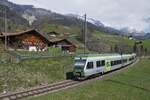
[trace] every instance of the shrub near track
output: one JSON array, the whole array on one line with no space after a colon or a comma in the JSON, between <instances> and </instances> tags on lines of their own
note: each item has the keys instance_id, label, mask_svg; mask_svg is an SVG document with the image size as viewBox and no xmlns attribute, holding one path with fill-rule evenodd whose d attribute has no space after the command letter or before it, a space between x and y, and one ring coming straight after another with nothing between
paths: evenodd
<instances>
[{"instance_id":1,"label":"shrub near track","mask_svg":"<svg viewBox=\"0 0 150 100\"><path fill-rule=\"evenodd\" d=\"M4 91L4 90L8 91L12 91L21 90L35 86L37 86L43 84L53 83L58 81L65 80L66 78L66 73L70 71L72 71L73 65L72 66L73 62L72 57L58 57L54 58L41 60L27 60L22 62L18 64L0 64L0 92Z\"/></svg>"}]
</instances>

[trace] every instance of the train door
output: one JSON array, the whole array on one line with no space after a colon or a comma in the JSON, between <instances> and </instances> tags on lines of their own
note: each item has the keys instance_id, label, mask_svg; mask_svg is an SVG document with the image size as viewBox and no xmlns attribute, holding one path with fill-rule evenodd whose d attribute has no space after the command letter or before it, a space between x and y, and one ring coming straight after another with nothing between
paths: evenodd
<instances>
[{"instance_id":1,"label":"train door","mask_svg":"<svg viewBox=\"0 0 150 100\"><path fill-rule=\"evenodd\" d=\"M106 60L105 63L105 72L111 71L111 61L110 60Z\"/></svg>"},{"instance_id":2,"label":"train door","mask_svg":"<svg viewBox=\"0 0 150 100\"><path fill-rule=\"evenodd\" d=\"M95 64L93 61L88 61L86 67L85 72L85 76L89 76L94 74Z\"/></svg>"}]
</instances>

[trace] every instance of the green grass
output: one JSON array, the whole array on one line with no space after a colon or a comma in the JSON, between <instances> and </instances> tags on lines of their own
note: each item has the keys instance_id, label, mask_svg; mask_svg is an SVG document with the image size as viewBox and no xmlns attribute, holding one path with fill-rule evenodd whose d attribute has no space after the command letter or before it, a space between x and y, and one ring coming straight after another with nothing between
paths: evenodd
<instances>
[{"instance_id":1,"label":"green grass","mask_svg":"<svg viewBox=\"0 0 150 100\"><path fill-rule=\"evenodd\" d=\"M19 89L28 88L40 85L40 84L44 84L53 83L59 81L64 80L68 77L65 75L69 72L72 72L73 68L73 61L74 55L70 55L68 56L60 56L52 57L48 59L42 59L28 60L24 60L19 63L0 63L0 92L2 92L4 90L11 91L15 91ZM23 56L33 57L40 56L45 56L52 55L47 52L29 52L21 51L23 52L16 51L17 54ZM77 54L83 53L83 50L79 49L77 49ZM5 54L4 56L0 56L1 59L7 58L8 55ZM50 49L53 51L59 51L59 49L55 48L57 49ZM85 51L88 52L92 52L90 51Z\"/></svg>"},{"instance_id":2,"label":"green grass","mask_svg":"<svg viewBox=\"0 0 150 100\"><path fill-rule=\"evenodd\" d=\"M145 40L143 41L144 47L145 47L149 49L150 51L150 40Z\"/></svg>"},{"instance_id":3,"label":"green grass","mask_svg":"<svg viewBox=\"0 0 150 100\"><path fill-rule=\"evenodd\" d=\"M59 48L48 48L48 51L43 51L45 52L41 51L36 52L34 51L29 51L31 52L27 51L14 51L14 53L20 56L25 56L32 57L45 56L52 56L53 58L54 55L58 55L59 56L63 54L62 50Z\"/></svg>"},{"instance_id":4,"label":"green grass","mask_svg":"<svg viewBox=\"0 0 150 100\"><path fill-rule=\"evenodd\" d=\"M76 26L69 26L71 27L61 25L55 24L44 23L42 30L43 32L47 33L53 31L60 33L63 33L61 34L66 33L76 34L80 32L80 28Z\"/></svg>"},{"instance_id":5,"label":"green grass","mask_svg":"<svg viewBox=\"0 0 150 100\"><path fill-rule=\"evenodd\" d=\"M149 100L150 98L150 63L149 59L143 59L137 64L133 67L125 71L115 75L111 77L106 78L102 81L94 81L88 84L84 85L71 89L66 90L61 92L50 94L52 95L37 97L30 100Z\"/></svg>"},{"instance_id":6,"label":"green grass","mask_svg":"<svg viewBox=\"0 0 150 100\"><path fill-rule=\"evenodd\" d=\"M135 42L134 40L131 40L126 37L116 36L118 35L112 35L102 32L95 32L94 36L101 40L103 42L107 44L115 46L113 45L118 44L124 44L129 46L133 46Z\"/></svg>"},{"instance_id":7,"label":"green grass","mask_svg":"<svg viewBox=\"0 0 150 100\"><path fill-rule=\"evenodd\" d=\"M79 49L77 48L75 53L71 54L70 54L67 52L60 51L62 50L59 48L49 48L48 51L42 52L37 52L31 51L33 52L25 51L15 51L14 53L20 57L20 59L24 60L33 59L43 59L44 57L48 58L47 57L51 58L55 57L59 57L72 56L84 53L84 51L83 49ZM86 50L85 52L88 53L95 53L97 52Z\"/></svg>"},{"instance_id":8,"label":"green grass","mask_svg":"<svg viewBox=\"0 0 150 100\"><path fill-rule=\"evenodd\" d=\"M3 45L1 38L0 40L0 52L4 52L5 50L5 48L4 43Z\"/></svg>"},{"instance_id":9,"label":"green grass","mask_svg":"<svg viewBox=\"0 0 150 100\"><path fill-rule=\"evenodd\" d=\"M58 81L65 80L66 78L66 73L72 71L73 65L73 58L71 57L57 57L55 58L39 60L27 60L22 62L18 64L5 64L1 63L0 66L0 92L4 91L2 90L15 91L19 89L27 88L40 85L41 84L53 83Z\"/></svg>"}]
</instances>

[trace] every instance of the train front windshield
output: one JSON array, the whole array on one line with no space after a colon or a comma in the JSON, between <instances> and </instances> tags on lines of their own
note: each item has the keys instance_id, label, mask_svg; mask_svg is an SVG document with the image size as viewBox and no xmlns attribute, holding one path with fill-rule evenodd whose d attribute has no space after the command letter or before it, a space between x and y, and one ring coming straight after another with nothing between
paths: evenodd
<instances>
[{"instance_id":1,"label":"train front windshield","mask_svg":"<svg viewBox=\"0 0 150 100\"><path fill-rule=\"evenodd\" d=\"M86 65L86 60L75 60L75 68L80 69L84 69L85 63Z\"/></svg>"}]
</instances>

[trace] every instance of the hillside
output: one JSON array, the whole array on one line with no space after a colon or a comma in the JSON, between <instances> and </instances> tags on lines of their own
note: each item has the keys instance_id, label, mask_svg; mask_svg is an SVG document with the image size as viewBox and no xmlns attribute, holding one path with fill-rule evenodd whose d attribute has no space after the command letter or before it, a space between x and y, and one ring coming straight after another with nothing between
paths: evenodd
<instances>
[{"instance_id":1,"label":"hillside","mask_svg":"<svg viewBox=\"0 0 150 100\"><path fill-rule=\"evenodd\" d=\"M150 39L148 40L144 40L143 42L144 46L150 50Z\"/></svg>"},{"instance_id":2,"label":"hillside","mask_svg":"<svg viewBox=\"0 0 150 100\"><path fill-rule=\"evenodd\" d=\"M56 57L58 58L54 58L39 60L30 60L24 61L18 64L8 64L1 63L0 66L0 93L4 91L4 90L9 91L13 91L22 90L28 88L30 88L34 86L38 86L42 84L45 84L52 83L66 79L66 73L72 71L73 65L73 58L71 57Z\"/></svg>"},{"instance_id":3,"label":"hillside","mask_svg":"<svg viewBox=\"0 0 150 100\"><path fill-rule=\"evenodd\" d=\"M98 43L103 44L103 47L107 46L107 48L109 48L108 52L116 52L115 49L116 45L118 49L119 49L124 53L128 53L132 52L134 43L135 43L135 40L130 40L129 38L121 36L108 34L104 32L95 31L94 33L93 31L93 35L92 35L94 39L92 41L92 39L88 42L91 42L91 44L94 43ZM99 45L98 47L100 47Z\"/></svg>"},{"instance_id":4,"label":"hillside","mask_svg":"<svg viewBox=\"0 0 150 100\"><path fill-rule=\"evenodd\" d=\"M65 33L70 33L69 39L79 45L79 48L83 48L84 34L82 34L83 32L83 18L80 17L82 16L71 14L67 15L63 15L52 11L40 8L37 8L32 5L21 5L15 4L6 0L1 0L0 3L0 7L2 8L6 7L7 8L8 28L8 32L14 32L34 28L41 32L42 33L47 33L51 31L55 31L62 34ZM103 52L112 52L116 45L120 45L118 46L124 50L122 51L128 51L124 53L126 53L131 52L135 41L131 40L128 39L117 34L121 34L121 31L115 29L110 27L105 26L104 24L97 20L91 18L87 18L88 21L87 26L87 37L86 37L88 40L86 44L87 45L87 49L94 51ZM1 17L0 24L1 28L0 26L1 31L4 31L4 16L3 12L0 12L0 19ZM121 41L121 46L120 44Z\"/></svg>"},{"instance_id":5,"label":"hillside","mask_svg":"<svg viewBox=\"0 0 150 100\"><path fill-rule=\"evenodd\" d=\"M51 100L49 99L56 100L96 100L135 100L149 100L150 96L150 86L149 88L150 82L150 76L149 72L150 68L150 64L149 59L142 59L139 63L135 65L131 68L123 72L119 73L118 73L112 77L105 78L105 79L101 81L99 80L86 84L87 85L76 87L78 88L69 89L66 91L59 92L44 96L32 98L32 99L29 100Z\"/></svg>"},{"instance_id":6,"label":"hillside","mask_svg":"<svg viewBox=\"0 0 150 100\"><path fill-rule=\"evenodd\" d=\"M145 40L148 39L146 40L150 39L150 33L148 33L142 36L133 36L137 39L141 40Z\"/></svg>"},{"instance_id":7,"label":"hillside","mask_svg":"<svg viewBox=\"0 0 150 100\"><path fill-rule=\"evenodd\" d=\"M12 10L8 7L3 5L0 3L0 31L2 32L6 31L4 30L5 28L4 29L5 23L5 8L7 12L6 11L7 25L7 31L10 32L15 32L21 30L26 29L28 25L28 21L27 21L19 15L18 14L17 12Z\"/></svg>"},{"instance_id":8,"label":"hillside","mask_svg":"<svg viewBox=\"0 0 150 100\"><path fill-rule=\"evenodd\" d=\"M116 44L126 44L130 46L134 46L133 45L135 41L133 40L131 40L126 37L114 35L110 35L106 33L102 32L95 32L94 36L97 37L99 38L97 39L103 40L103 41L108 43L109 44L114 46Z\"/></svg>"}]
</instances>

